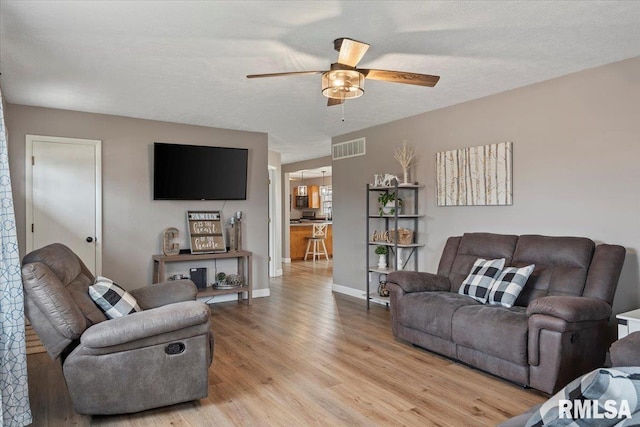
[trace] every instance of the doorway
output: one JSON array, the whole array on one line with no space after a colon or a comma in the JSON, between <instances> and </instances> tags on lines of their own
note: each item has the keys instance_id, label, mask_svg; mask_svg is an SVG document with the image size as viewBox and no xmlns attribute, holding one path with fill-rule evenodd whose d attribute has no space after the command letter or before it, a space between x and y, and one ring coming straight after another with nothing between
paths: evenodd
<instances>
[{"instance_id":1,"label":"doorway","mask_svg":"<svg viewBox=\"0 0 640 427\"><path fill-rule=\"evenodd\" d=\"M26 142L25 174L26 222L26 253L57 241L67 246L76 253L94 275L102 274L102 224L101 141L97 140L27 135Z\"/></svg>"},{"instance_id":2,"label":"doorway","mask_svg":"<svg viewBox=\"0 0 640 427\"><path fill-rule=\"evenodd\" d=\"M332 165L288 172L285 176L289 180L288 191L289 206L288 204L289 230L287 242L288 258L291 263L309 264L307 268L317 269L322 268L332 270L332 223L333 219L332 198ZM313 257L307 253L309 239L312 235L313 225L323 223L328 225L324 241L329 257L328 261L323 255L318 262L312 262Z\"/></svg>"}]
</instances>

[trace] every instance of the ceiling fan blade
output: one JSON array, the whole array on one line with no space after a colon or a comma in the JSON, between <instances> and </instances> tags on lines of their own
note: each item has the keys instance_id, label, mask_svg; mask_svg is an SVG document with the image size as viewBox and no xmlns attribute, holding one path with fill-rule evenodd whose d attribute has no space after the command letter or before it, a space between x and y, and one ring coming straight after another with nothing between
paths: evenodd
<instances>
[{"instance_id":1,"label":"ceiling fan blade","mask_svg":"<svg viewBox=\"0 0 640 427\"><path fill-rule=\"evenodd\" d=\"M328 98L328 101L327 106L331 106L343 104L344 103L344 99L342 99Z\"/></svg>"},{"instance_id":2,"label":"ceiling fan blade","mask_svg":"<svg viewBox=\"0 0 640 427\"><path fill-rule=\"evenodd\" d=\"M334 40L334 46L339 52L338 60L337 62L354 68L359 62L369 48L369 44L346 38Z\"/></svg>"},{"instance_id":3,"label":"ceiling fan blade","mask_svg":"<svg viewBox=\"0 0 640 427\"><path fill-rule=\"evenodd\" d=\"M326 71L303 71L299 72L285 72L279 73L259 74L255 74L245 76L248 78L252 78L275 77L281 76L296 75L306 75L321 74L325 72Z\"/></svg>"},{"instance_id":4,"label":"ceiling fan blade","mask_svg":"<svg viewBox=\"0 0 640 427\"><path fill-rule=\"evenodd\" d=\"M435 86L440 77L438 76L406 72L369 69L356 69L360 72L368 79L407 84L417 85L431 87Z\"/></svg>"}]
</instances>

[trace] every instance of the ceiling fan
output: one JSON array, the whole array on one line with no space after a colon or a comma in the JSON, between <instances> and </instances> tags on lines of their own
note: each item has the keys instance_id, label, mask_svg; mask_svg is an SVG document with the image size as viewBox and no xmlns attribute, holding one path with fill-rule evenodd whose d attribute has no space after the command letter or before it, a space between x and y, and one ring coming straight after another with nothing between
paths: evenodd
<instances>
[{"instance_id":1,"label":"ceiling fan","mask_svg":"<svg viewBox=\"0 0 640 427\"><path fill-rule=\"evenodd\" d=\"M369 44L346 38L339 38L334 41L334 49L339 52L337 62L332 64L330 70L314 71L289 72L247 75L247 78L277 77L281 76L322 74L322 94L328 98L328 106L343 104L346 99L356 98L364 94L364 80L369 79L431 87L435 86L440 77L432 75L395 71L355 68L368 49Z\"/></svg>"}]
</instances>

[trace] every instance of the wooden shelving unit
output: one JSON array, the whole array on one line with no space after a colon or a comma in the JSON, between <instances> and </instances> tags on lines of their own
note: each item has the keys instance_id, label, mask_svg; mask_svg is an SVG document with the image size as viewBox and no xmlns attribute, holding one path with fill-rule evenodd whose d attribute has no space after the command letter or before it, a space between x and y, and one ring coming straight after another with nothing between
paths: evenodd
<instances>
[{"instance_id":1,"label":"wooden shelving unit","mask_svg":"<svg viewBox=\"0 0 640 427\"><path fill-rule=\"evenodd\" d=\"M205 289L198 289L198 297L205 297L238 293L238 301L242 301L245 292L247 295L247 304L251 306L252 300L252 252L248 251L231 252L206 254L181 254L173 256L157 255L152 256L153 264L153 283L157 283L165 281L165 271L166 263L177 262L194 262L206 260L227 259L237 259L237 270L244 280L244 285L239 287L226 289L217 289L209 286Z\"/></svg>"}]
</instances>

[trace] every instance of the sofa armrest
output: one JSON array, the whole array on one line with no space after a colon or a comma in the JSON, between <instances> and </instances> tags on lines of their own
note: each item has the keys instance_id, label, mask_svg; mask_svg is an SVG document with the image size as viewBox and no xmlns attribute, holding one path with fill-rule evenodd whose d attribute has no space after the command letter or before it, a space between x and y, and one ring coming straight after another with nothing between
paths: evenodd
<instances>
[{"instance_id":1,"label":"sofa armrest","mask_svg":"<svg viewBox=\"0 0 640 427\"><path fill-rule=\"evenodd\" d=\"M175 331L189 327L203 324L209 322L210 310L206 304L195 301L185 301L145 311L135 313L122 317L101 322L88 328L81 337L81 343L88 348L101 348L115 346L153 336Z\"/></svg>"},{"instance_id":2,"label":"sofa armrest","mask_svg":"<svg viewBox=\"0 0 640 427\"><path fill-rule=\"evenodd\" d=\"M613 342L610 348L610 354L612 366L640 366L640 332L634 332L614 342Z\"/></svg>"},{"instance_id":3,"label":"sofa armrest","mask_svg":"<svg viewBox=\"0 0 640 427\"><path fill-rule=\"evenodd\" d=\"M590 321L595 321L607 319L612 315L612 309L610 305L604 301L594 298L567 296L549 296L536 299L530 303L527 309L527 315L542 314L558 318L571 323Z\"/></svg>"},{"instance_id":4,"label":"sofa armrest","mask_svg":"<svg viewBox=\"0 0 640 427\"><path fill-rule=\"evenodd\" d=\"M607 332L607 323L612 311L608 303L595 298L568 296L549 296L533 300L527 308L529 332L528 339L529 385L547 393L553 393L573 379L604 363L608 345Z\"/></svg>"},{"instance_id":5,"label":"sofa armrest","mask_svg":"<svg viewBox=\"0 0 640 427\"><path fill-rule=\"evenodd\" d=\"M427 291L450 291L450 282L447 277L441 276L435 274L423 272L405 271L395 271L388 274L387 278L387 282L395 283L406 293L422 292Z\"/></svg>"},{"instance_id":6,"label":"sofa armrest","mask_svg":"<svg viewBox=\"0 0 640 427\"><path fill-rule=\"evenodd\" d=\"M194 283L190 280L176 280L163 282L146 286L129 291L136 299L141 308L145 310L184 301L192 301L196 299L197 289Z\"/></svg>"}]
</instances>

